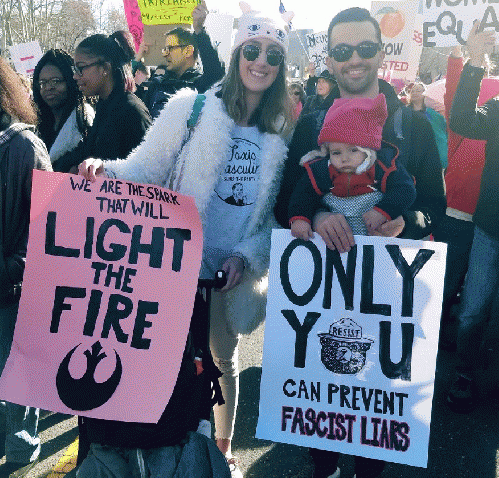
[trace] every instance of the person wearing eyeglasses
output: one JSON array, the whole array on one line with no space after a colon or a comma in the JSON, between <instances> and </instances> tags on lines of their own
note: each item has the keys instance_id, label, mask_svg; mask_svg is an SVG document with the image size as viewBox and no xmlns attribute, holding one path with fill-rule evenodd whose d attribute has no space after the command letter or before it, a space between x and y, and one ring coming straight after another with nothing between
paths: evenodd
<instances>
[{"instance_id":1,"label":"person wearing eyeglasses","mask_svg":"<svg viewBox=\"0 0 499 478\"><path fill-rule=\"evenodd\" d=\"M414 239L421 239L429 235L445 215L446 203L442 169L435 139L431 126L423 115L404 106L391 85L378 78L378 71L382 64L384 55L379 24L366 9L354 7L339 12L331 21L328 30L328 51L327 64L329 72L334 75L337 83L334 98L376 98L380 93L385 96L388 117L382 132L382 140L397 146L401 152L400 163L415 180L416 199L411 208L400 216L380 225L373 234L389 237L400 237ZM298 163L303 156L317 147L317 141L323 122L318 113L300 116L291 142L280 191L274 211L277 219L282 227L289 228L288 209L293 188L303 173L303 167ZM327 211L319 211L313 219L312 227L323 239L328 247L342 253L350 250L356 242L350 227L342 215ZM314 478L339 478L338 453L311 449L311 455L315 464ZM355 478L373 478L379 476L384 467L384 462L356 457Z\"/></svg>"},{"instance_id":2,"label":"person wearing eyeglasses","mask_svg":"<svg viewBox=\"0 0 499 478\"><path fill-rule=\"evenodd\" d=\"M64 154L75 149L87 134L92 125L95 114L94 110L84 99L73 76L73 59L68 53L59 49L53 49L46 52L36 65L33 75L33 98L38 110L38 119L37 132L49 151L52 163Z\"/></svg>"},{"instance_id":3,"label":"person wearing eyeglasses","mask_svg":"<svg viewBox=\"0 0 499 478\"><path fill-rule=\"evenodd\" d=\"M429 235L445 213L446 204L442 170L437 146L431 126L423 115L404 107L392 86L378 78L378 70L382 64L384 56L381 46L381 31L378 23L366 9L354 7L338 13L331 21L328 31L328 51L327 66L337 83L333 100L337 98L367 97L374 98L380 93L384 94L387 102L388 118L383 131L383 140L396 145L403 152L404 166L416 180L417 198L410 211L382 225L378 231L381 235L420 239ZM276 218L283 227L289 227L287 213L289 201L293 187L303 170L299 163L300 158L310 151L316 149L322 121L318 113L300 117L291 142L283 180L275 209ZM346 253L354 244L354 239L349 226L330 213L319 213L314 219L314 228L323 238L328 246Z\"/></svg>"},{"instance_id":4,"label":"person wearing eyeglasses","mask_svg":"<svg viewBox=\"0 0 499 478\"><path fill-rule=\"evenodd\" d=\"M165 40L165 47L161 50L165 59L166 73L162 76L157 76L148 83L148 94L145 102L153 118L157 117L167 101L178 91L183 88L190 88L202 93L206 91L218 81L222 79L225 73L225 69L219 58L217 50L213 46L204 26L208 11L205 0L195 7L192 13L193 23L193 32L180 27L174 29L167 33ZM196 65L198 58L200 58L203 66L202 72Z\"/></svg>"},{"instance_id":5,"label":"person wearing eyeglasses","mask_svg":"<svg viewBox=\"0 0 499 478\"><path fill-rule=\"evenodd\" d=\"M228 460L233 478L243 478L236 459L231 452L238 397L238 346L240 334L252 332L264 319L265 293L262 284L269 263L271 230L274 223L272 211L279 186L287 149L283 138L291 124L289 101L285 78L285 59L289 43L286 22L280 18L275 19L250 10L241 1L241 6L246 9L239 21L227 74L220 84L207 91L196 125L190 131L187 122L201 99L195 91L181 91L169 101L154 122L141 145L124 161L103 162L97 159L89 159L79 166L80 173L89 180L95 180L95 175L105 175L141 183L164 185L194 198L203 222L204 246L200 278L211 278L217 269L226 270L228 281L226 287L212 293L210 333L210 346L215 363L223 374L220 381L225 404L215 406L215 435L218 447ZM155 446L161 447L169 435L166 422L160 420L147 437L139 434L122 433L123 437L150 442L153 436ZM238 182L244 190L245 201L227 201ZM105 427L105 421L86 420L90 427ZM125 441L120 446L135 446ZM79 475L86 478L83 472L84 462ZM109 444L100 440L99 446ZM171 476L159 473L153 476ZM122 426L113 422L112 427ZM121 435L113 431L112 436Z\"/></svg>"},{"instance_id":6,"label":"person wearing eyeglasses","mask_svg":"<svg viewBox=\"0 0 499 478\"><path fill-rule=\"evenodd\" d=\"M125 157L139 144L151 122L151 118L143 102L133 94L134 82L130 63L135 54L132 35L127 32L118 31L109 36L98 34L86 38L77 46L74 55L73 77L82 95L88 97L97 97L96 112L92 127L77 147L61 156L53 162L53 170L61 172L75 172L78 164L88 157L100 157L112 160Z\"/></svg>"}]
</instances>

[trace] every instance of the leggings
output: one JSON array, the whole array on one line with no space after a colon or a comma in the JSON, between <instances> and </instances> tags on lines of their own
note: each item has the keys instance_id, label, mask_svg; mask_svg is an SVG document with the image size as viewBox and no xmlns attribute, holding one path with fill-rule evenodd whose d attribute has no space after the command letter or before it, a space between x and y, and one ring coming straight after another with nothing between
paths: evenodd
<instances>
[{"instance_id":1,"label":"leggings","mask_svg":"<svg viewBox=\"0 0 499 478\"><path fill-rule=\"evenodd\" d=\"M215 427L215 434L216 438L232 439L238 400L239 388L238 345L240 336L234 332L226 320L220 293L214 291L212 294L210 326L210 346L215 364L223 374L219 381L225 402L222 406L215 405L214 409Z\"/></svg>"}]
</instances>

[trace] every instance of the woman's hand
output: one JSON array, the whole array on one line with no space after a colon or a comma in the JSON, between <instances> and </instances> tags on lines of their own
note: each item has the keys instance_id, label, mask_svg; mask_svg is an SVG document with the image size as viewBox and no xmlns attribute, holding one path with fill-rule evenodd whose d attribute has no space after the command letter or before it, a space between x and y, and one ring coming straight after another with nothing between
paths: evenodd
<instances>
[{"instance_id":1,"label":"woman's hand","mask_svg":"<svg viewBox=\"0 0 499 478\"><path fill-rule=\"evenodd\" d=\"M102 160L98 158L88 158L78 165L78 173L91 182L95 182L97 177L107 177L106 173L105 173Z\"/></svg>"},{"instance_id":2,"label":"woman's hand","mask_svg":"<svg viewBox=\"0 0 499 478\"><path fill-rule=\"evenodd\" d=\"M225 262L221 268L226 272L227 278L227 284L219 291L224 292L229 291L240 283L242 279L244 271L244 262L242 258L235 256L230 256Z\"/></svg>"},{"instance_id":3,"label":"woman's hand","mask_svg":"<svg viewBox=\"0 0 499 478\"><path fill-rule=\"evenodd\" d=\"M479 31L480 27L480 23L477 19L474 23L467 40L467 47L471 66L478 67L482 67L485 58L485 54L491 53L495 42L495 30Z\"/></svg>"}]
</instances>

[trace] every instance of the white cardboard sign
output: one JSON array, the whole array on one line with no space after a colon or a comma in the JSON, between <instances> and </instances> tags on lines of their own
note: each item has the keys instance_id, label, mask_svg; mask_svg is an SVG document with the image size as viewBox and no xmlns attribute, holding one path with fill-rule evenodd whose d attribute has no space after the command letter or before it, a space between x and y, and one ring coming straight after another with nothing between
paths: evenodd
<instances>
[{"instance_id":1,"label":"white cardboard sign","mask_svg":"<svg viewBox=\"0 0 499 478\"><path fill-rule=\"evenodd\" d=\"M256 438L328 450L421 467L427 467L428 447L446 255L446 245L441 243L355 236L356 245L348 254L327 250L320 237L307 242L293 238L288 230L273 230L261 385L260 408Z\"/></svg>"}]
</instances>

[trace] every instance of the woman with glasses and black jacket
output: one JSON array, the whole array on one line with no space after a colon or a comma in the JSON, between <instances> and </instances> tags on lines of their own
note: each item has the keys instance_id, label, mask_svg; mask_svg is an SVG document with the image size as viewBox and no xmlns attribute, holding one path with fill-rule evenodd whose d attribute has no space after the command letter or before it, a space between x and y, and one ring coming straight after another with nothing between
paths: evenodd
<instances>
[{"instance_id":1,"label":"woman with glasses and black jacket","mask_svg":"<svg viewBox=\"0 0 499 478\"><path fill-rule=\"evenodd\" d=\"M81 93L85 96L94 96L98 98L93 125L88 134L77 148L65 154L52 163L54 170L62 172L75 172L78 164L90 157L98 157L110 160L125 157L139 144L151 122L151 118L143 102L132 93L134 85L130 62L134 57L133 39L129 33L118 31L109 36L97 34L84 39L78 46L74 55L74 77Z\"/></svg>"},{"instance_id":2,"label":"woman with glasses and black jacket","mask_svg":"<svg viewBox=\"0 0 499 478\"><path fill-rule=\"evenodd\" d=\"M39 136L44 142L49 152L52 162L56 161L65 153L73 150L86 137L91 126L95 115L94 109L85 101L73 76L73 59L68 53L59 49L53 49L46 52L35 67L33 78L33 98L38 109L38 120L37 131Z\"/></svg>"}]
</instances>

